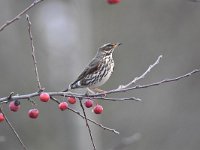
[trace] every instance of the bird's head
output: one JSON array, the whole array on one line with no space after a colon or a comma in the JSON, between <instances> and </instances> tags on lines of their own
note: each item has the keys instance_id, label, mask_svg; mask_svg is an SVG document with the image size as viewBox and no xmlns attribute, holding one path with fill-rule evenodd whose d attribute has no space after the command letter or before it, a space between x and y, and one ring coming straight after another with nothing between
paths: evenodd
<instances>
[{"instance_id":1,"label":"bird's head","mask_svg":"<svg viewBox=\"0 0 200 150\"><path fill-rule=\"evenodd\" d=\"M109 55L113 53L114 49L118 47L118 46L122 44L120 43L106 43L108 44L104 44L104 45L100 47L98 52L101 54L105 55Z\"/></svg>"}]
</instances>

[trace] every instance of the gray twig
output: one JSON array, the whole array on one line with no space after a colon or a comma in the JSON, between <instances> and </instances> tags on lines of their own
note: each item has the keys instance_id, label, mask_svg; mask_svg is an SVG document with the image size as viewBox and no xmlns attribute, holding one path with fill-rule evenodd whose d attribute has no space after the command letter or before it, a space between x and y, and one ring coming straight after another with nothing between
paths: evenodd
<instances>
[{"instance_id":1,"label":"gray twig","mask_svg":"<svg viewBox=\"0 0 200 150\"><path fill-rule=\"evenodd\" d=\"M200 69L196 69L186 74L173 78L166 79L156 82L144 85L138 85L128 88L117 90L119 89L113 90L111 90L107 92L104 93L106 94L117 93L121 92L125 92L136 89L140 89L145 88L157 86L162 84L165 83L177 81L184 78L191 76L192 74L199 73L200 71Z\"/></svg>"},{"instance_id":2,"label":"gray twig","mask_svg":"<svg viewBox=\"0 0 200 150\"><path fill-rule=\"evenodd\" d=\"M131 90L138 89L146 88L160 85L161 84L171 82L177 81L183 79L192 75L200 72L200 69L194 69L194 70L190 72L180 76L173 78L165 79L161 81L156 82L144 85L138 85L131 87L123 89L118 89L110 90L106 92L103 94L94 94L88 95L75 93L69 92L46 92L51 96L64 96L66 97L73 96L77 98L85 98L96 99L94 98L102 99L104 98L103 95L108 95L114 93L126 92ZM21 95L14 95L11 100L8 99L8 97L4 97L0 98L0 104L10 102L8 101L16 100L22 100L26 99L26 100L33 97L37 97L39 94L39 92L35 92L33 93Z\"/></svg>"},{"instance_id":3,"label":"gray twig","mask_svg":"<svg viewBox=\"0 0 200 150\"><path fill-rule=\"evenodd\" d=\"M95 121L89 118L85 118L84 115L83 116L80 112L69 107L68 110L78 115L83 119L86 119L92 123L102 128L102 129L110 131L116 134L119 134L119 132L114 129L106 127L99 123L98 123ZM57 103L58 104L61 102L55 98L51 96L51 99Z\"/></svg>"},{"instance_id":4,"label":"gray twig","mask_svg":"<svg viewBox=\"0 0 200 150\"><path fill-rule=\"evenodd\" d=\"M15 93L13 92L11 92L9 96L6 98L11 99L13 94Z\"/></svg>"},{"instance_id":5,"label":"gray twig","mask_svg":"<svg viewBox=\"0 0 200 150\"><path fill-rule=\"evenodd\" d=\"M116 134L121 134L119 132L114 129L106 127L105 126L101 124L96 122L97 121L91 120L93 119L86 118L86 119L92 123L93 123L98 126L105 130L111 131L112 132ZM84 119L85 119L85 117L79 112L71 108L69 108L69 110L77 114Z\"/></svg>"},{"instance_id":6,"label":"gray twig","mask_svg":"<svg viewBox=\"0 0 200 150\"><path fill-rule=\"evenodd\" d=\"M118 90L126 88L133 84L134 84L139 80L145 77L147 73L148 73L159 63L161 58L162 58L162 55L160 55L154 63L155 64L150 65L146 71L140 76L139 77L135 77L132 81L125 85L121 85L117 88L120 89Z\"/></svg>"},{"instance_id":7,"label":"gray twig","mask_svg":"<svg viewBox=\"0 0 200 150\"><path fill-rule=\"evenodd\" d=\"M87 128L88 128L89 133L91 140L94 150L96 150L96 146L95 146L92 134L90 127L88 123L88 121L84 107L82 103L82 99L79 99L80 105L82 109L84 116Z\"/></svg>"},{"instance_id":8,"label":"gray twig","mask_svg":"<svg viewBox=\"0 0 200 150\"><path fill-rule=\"evenodd\" d=\"M42 88L41 85L39 78L38 70L37 67L37 63L35 53L35 48L33 42L33 38L31 30L31 24L30 19L28 14L26 14L26 18L28 23L28 28L29 36L31 43L32 53L32 57L34 64L34 68L36 77L37 83L39 90L40 92Z\"/></svg>"},{"instance_id":9,"label":"gray twig","mask_svg":"<svg viewBox=\"0 0 200 150\"><path fill-rule=\"evenodd\" d=\"M138 101L142 102L143 101L139 98L133 97L129 97L125 98L127 97L123 98L114 98L100 97L95 97L95 99L100 99L108 101Z\"/></svg>"},{"instance_id":10,"label":"gray twig","mask_svg":"<svg viewBox=\"0 0 200 150\"><path fill-rule=\"evenodd\" d=\"M27 150L27 147L25 145L17 132L8 119L4 112L2 108L2 105L0 108L0 111L4 116L6 122L9 126L12 131L13 131L14 135L15 135L22 146L24 150Z\"/></svg>"},{"instance_id":11,"label":"gray twig","mask_svg":"<svg viewBox=\"0 0 200 150\"><path fill-rule=\"evenodd\" d=\"M5 28L17 20L19 20L22 15L24 14L33 7L39 3L43 1L44 0L35 0L34 2L21 12L15 17L14 18L10 20L5 22L0 28L0 33L3 29L4 31L4 27Z\"/></svg>"}]
</instances>

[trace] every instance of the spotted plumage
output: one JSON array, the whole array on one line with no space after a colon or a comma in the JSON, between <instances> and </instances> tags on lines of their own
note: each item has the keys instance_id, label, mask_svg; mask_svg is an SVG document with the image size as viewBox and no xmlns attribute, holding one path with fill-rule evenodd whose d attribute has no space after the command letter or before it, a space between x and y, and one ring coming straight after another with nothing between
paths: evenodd
<instances>
[{"instance_id":1,"label":"spotted plumage","mask_svg":"<svg viewBox=\"0 0 200 150\"><path fill-rule=\"evenodd\" d=\"M71 83L67 89L63 91L68 91L68 89L85 88L89 88L91 89L96 88L104 84L110 77L113 71L114 67L114 61L112 56L114 49L118 47L122 43L107 43L99 48L96 55L89 64L84 70L73 83Z\"/></svg>"}]
</instances>

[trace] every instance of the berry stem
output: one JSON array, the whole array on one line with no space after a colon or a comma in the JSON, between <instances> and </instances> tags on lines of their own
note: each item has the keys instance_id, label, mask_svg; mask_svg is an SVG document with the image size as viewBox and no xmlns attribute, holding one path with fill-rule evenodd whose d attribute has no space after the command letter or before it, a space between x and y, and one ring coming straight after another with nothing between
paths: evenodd
<instances>
[{"instance_id":1,"label":"berry stem","mask_svg":"<svg viewBox=\"0 0 200 150\"><path fill-rule=\"evenodd\" d=\"M86 124L87 127L90 135L91 140L94 150L96 150L96 146L95 146L92 134L90 127L88 123L88 121L84 107L82 103L82 99L79 99L80 105L82 109L84 116Z\"/></svg>"},{"instance_id":2,"label":"berry stem","mask_svg":"<svg viewBox=\"0 0 200 150\"><path fill-rule=\"evenodd\" d=\"M87 120L96 125L100 127L105 130L110 131L116 134L120 134L117 130L107 127L97 122L96 121L89 118L87 118ZM78 111L69 107L68 107L67 111L68 110L78 115L83 119L85 119L84 115L83 115ZM58 104L60 104L60 101L56 99L56 98L51 96L51 100Z\"/></svg>"}]
</instances>

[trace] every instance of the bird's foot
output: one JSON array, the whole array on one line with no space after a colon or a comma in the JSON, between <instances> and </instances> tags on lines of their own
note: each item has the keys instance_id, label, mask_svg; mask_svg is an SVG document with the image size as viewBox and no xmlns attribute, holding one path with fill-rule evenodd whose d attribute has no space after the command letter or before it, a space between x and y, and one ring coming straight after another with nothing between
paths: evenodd
<instances>
[{"instance_id":1,"label":"bird's foot","mask_svg":"<svg viewBox=\"0 0 200 150\"><path fill-rule=\"evenodd\" d=\"M98 88L94 88L90 89L92 88L87 88L88 92L92 94L101 94L103 96L101 97L106 97L106 91L103 90Z\"/></svg>"}]
</instances>

